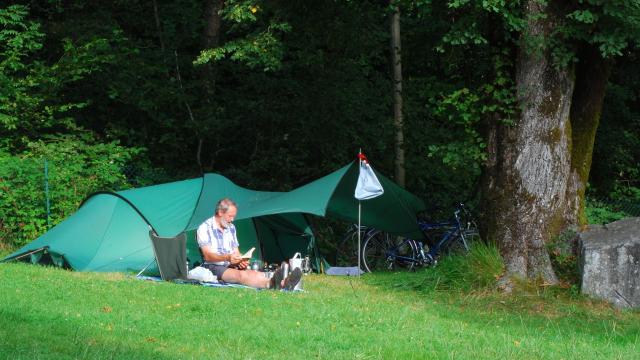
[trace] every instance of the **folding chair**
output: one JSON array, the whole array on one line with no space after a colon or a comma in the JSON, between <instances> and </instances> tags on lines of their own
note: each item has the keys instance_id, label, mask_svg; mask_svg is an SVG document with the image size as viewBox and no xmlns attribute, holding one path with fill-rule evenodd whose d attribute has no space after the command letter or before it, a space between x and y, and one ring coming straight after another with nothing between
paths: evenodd
<instances>
[{"instance_id":1,"label":"folding chair","mask_svg":"<svg viewBox=\"0 0 640 360\"><path fill-rule=\"evenodd\" d=\"M159 236L151 229L149 233L156 260L162 280L169 281L177 279L183 280L187 280L188 266L186 252L186 234L183 232L175 237L168 238Z\"/></svg>"}]
</instances>

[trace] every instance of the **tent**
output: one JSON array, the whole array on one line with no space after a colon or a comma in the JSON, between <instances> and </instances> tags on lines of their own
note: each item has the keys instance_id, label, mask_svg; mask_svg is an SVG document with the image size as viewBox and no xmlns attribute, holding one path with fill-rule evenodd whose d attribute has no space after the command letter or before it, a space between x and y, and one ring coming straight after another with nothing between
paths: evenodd
<instances>
[{"instance_id":1,"label":"tent","mask_svg":"<svg viewBox=\"0 0 640 360\"><path fill-rule=\"evenodd\" d=\"M256 247L255 257L271 263L289 258L296 252L311 255L317 270L319 258L315 247L315 237L307 218L308 214L331 217L353 222L358 220L357 200L353 197L358 174L358 162L353 162L326 176L289 192L269 192L244 189L219 174L206 174L199 178L116 192L102 192L91 195L83 203L77 212L32 242L2 260L16 259L38 263L46 262L80 271L140 271L155 259L149 236L150 229L162 237L175 237L183 233L187 235L186 255L191 266L202 262L195 238L195 231L200 224L213 214L215 204L221 197L231 197L238 205L238 213L235 221L242 252L251 247ZM362 224L376 227L394 234L416 237L422 236L415 220L416 213L424 209L423 202L382 175L377 174L385 190L384 195L366 202L362 212Z\"/></svg>"}]
</instances>

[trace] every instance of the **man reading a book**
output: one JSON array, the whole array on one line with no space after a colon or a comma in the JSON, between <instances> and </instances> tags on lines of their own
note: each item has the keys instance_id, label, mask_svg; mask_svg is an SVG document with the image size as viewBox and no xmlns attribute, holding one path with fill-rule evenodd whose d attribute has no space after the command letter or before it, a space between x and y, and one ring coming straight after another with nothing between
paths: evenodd
<instances>
[{"instance_id":1,"label":"man reading a book","mask_svg":"<svg viewBox=\"0 0 640 360\"><path fill-rule=\"evenodd\" d=\"M283 280L283 268L278 268L271 279L265 277L264 273L248 269L248 260L252 256L248 253L243 257L239 250L239 244L237 238L236 229L233 222L237 213L237 204L229 198L223 198L217 202L214 215L199 226L197 232L197 238L204 260L203 266L209 269L218 279L228 283L236 283L258 288L286 289L291 290L300 281L302 274L299 268L294 269L287 278Z\"/></svg>"}]
</instances>

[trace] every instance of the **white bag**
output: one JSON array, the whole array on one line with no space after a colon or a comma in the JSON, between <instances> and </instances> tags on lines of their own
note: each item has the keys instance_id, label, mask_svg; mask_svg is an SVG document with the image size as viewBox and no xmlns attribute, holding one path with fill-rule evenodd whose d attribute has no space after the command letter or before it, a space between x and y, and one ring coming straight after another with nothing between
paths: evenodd
<instances>
[{"instance_id":1,"label":"white bag","mask_svg":"<svg viewBox=\"0 0 640 360\"><path fill-rule=\"evenodd\" d=\"M296 268L300 268L301 271L302 269L302 260L303 260L300 253L298 252L294 254L293 258L292 258L289 260L290 270L291 271Z\"/></svg>"},{"instance_id":2,"label":"white bag","mask_svg":"<svg viewBox=\"0 0 640 360\"><path fill-rule=\"evenodd\" d=\"M188 274L187 278L204 282L217 283L218 281L217 279L209 269L202 267L198 266L189 271Z\"/></svg>"},{"instance_id":3,"label":"white bag","mask_svg":"<svg viewBox=\"0 0 640 360\"><path fill-rule=\"evenodd\" d=\"M300 253L298 252L294 254L294 256L289 261L289 272L293 271L295 268L299 268L301 272L303 270L302 267L303 258L302 258ZM293 290L302 290L303 288L303 284L302 286L303 279L301 278L299 282L296 285Z\"/></svg>"}]
</instances>

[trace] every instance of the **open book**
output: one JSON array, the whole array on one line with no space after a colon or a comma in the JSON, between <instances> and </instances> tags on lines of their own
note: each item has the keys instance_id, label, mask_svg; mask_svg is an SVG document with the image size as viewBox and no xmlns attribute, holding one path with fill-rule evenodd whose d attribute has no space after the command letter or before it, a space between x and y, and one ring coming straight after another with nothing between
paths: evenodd
<instances>
[{"instance_id":1,"label":"open book","mask_svg":"<svg viewBox=\"0 0 640 360\"><path fill-rule=\"evenodd\" d=\"M255 247L250 248L249 250L240 256L244 259L250 259L252 256L253 251L255 250Z\"/></svg>"}]
</instances>

